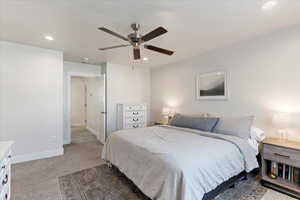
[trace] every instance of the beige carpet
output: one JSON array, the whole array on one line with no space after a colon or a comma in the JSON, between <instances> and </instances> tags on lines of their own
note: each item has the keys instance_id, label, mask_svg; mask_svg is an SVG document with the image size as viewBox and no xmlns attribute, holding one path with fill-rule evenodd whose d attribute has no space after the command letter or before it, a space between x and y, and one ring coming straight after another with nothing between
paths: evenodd
<instances>
[{"instance_id":1,"label":"beige carpet","mask_svg":"<svg viewBox=\"0 0 300 200\"><path fill-rule=\"evenodd\" d=\"M73 144L65 146L65 154L62 156L34 161L18 164L12 166L12 200L59 200L61 199L58 182L58 177L85 169L100 165L104 163L101 159L102 146L90 132L80 129L74 129L72 135ZM271 190L268 190L264 197L260 200L292 200L294 199Z\"/></svg>"},{"instance_id":2,"label":"beige carpet","mask_svg":"<svg viewBox=\"0 0 300 200\"><path fill-rule=\"evenodd\" d=\"M102 145L97 141L96 137L89 132L83 129L73 129L72 134L72 145L66 145L64 149L65 153L63 156L56 157L34 161L18 164L12 166L12 200L60 200L61 198L58 183L58 177L88 168L90 168L104 163L101 159Z\"/></svg>"}]
</instances>

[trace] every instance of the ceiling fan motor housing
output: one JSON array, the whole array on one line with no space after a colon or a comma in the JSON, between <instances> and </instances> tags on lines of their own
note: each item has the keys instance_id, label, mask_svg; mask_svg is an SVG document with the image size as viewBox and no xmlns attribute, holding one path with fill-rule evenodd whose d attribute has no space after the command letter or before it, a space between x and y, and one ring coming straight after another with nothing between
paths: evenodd
<instances>
[{"instance_id":1,"label":"ceiling fan motor housing","mask_svg":"<svg viewBox=\"0 0 300 200\"><path fill-rule=\"evenodd\" d=\"M139 33L135 32L136 33L132 33L128 35L128 38L130 42L133 46L137 46L141 44L142 42L141 37L142 37Z\"/></svg>"},{"instance_id":2,"label":"ceiling fan motor housing","mask_svg":"<svg viewBox=\"0 0 300 200\"><path fill-rule=\"evenodd\" d=\"M133 23L135 24L131 24L131 27L134 31L134 33L130 33L128 36L128 38L130 42L134 47L138 47L142 42L142 35L138 33L138 32L140 28L140 24L139 24Z\"/></svg>"}]
</instances>

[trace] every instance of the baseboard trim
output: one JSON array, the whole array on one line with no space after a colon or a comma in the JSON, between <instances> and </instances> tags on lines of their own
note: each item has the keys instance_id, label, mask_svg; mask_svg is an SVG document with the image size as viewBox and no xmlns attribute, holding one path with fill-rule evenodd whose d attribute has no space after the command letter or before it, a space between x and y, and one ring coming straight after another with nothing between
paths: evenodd
<instances>
[{"instance_id":1,"label":"baseboard trim","mask_svg":"<svg viewBox=\"0 0 300 200\"><path fill-rule=\"evenodd\" d=\"M24 162L35 160L47 158L63 155L64 153L64 149L62 148L58 148L60 149L54 150L45 151L33 154L29 154L23 155L12 156L12 164L14 164Z\"/></svg>"},{"instance_id":2,"label":"baseboard trim","mask_svg":"<svg viewBox=\"0 0 300 200\"><path fill-rule=\"evenodd\" d=\"M85 124L71 124L71 127L76 127L74 128L79 127L85 127L87 125Z\"/></svg>"},{"instance_id":3,"label":"baseboard trim","mask_svg":"<svg viewBox=\"0 0 300 200\"><path fill-rule=\"evenodd\" d=\"M103 144L100 139L99 136L100 138L99 132L98 134L96 130L89 127L85 128L92 133L92 134L96 136L97 140L102 144Z\"/></svg>"},{"instance_id":4,"label":"baseboard trim","mask_svg":"<svg viewBox=\"0 0 300 200\"><path fill-rule=\"evenodd\" d=\"M95 129L88 127L86 127L87 130L91 132L91 133L97 137L98 137L97 131Z\"/></svg>"},{"instance_id":5,"label":"baseboard trim","mask_svg":"<svg viewBox=\"0 0 300 200\"><path fill-rule=\"evenodd\" d=\"M63 141L63 145L66 145L71 144L71 141L68 139L64 139Z\"/></svg>"}]
</instances>

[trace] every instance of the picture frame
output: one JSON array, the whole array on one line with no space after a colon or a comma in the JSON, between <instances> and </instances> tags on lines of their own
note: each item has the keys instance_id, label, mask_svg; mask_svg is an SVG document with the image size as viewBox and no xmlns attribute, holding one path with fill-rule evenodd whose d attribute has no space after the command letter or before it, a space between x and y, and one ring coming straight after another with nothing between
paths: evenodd
<instances>
[{"instance_id":1,"label":"picture frame","mask_svg":"<svg viewBox=\"0 0 300 200\"><path fill-rule=\"evenodd\" d=\"M219 71L215 72L203 73L197 75L196 82L196 96L197 100L227 100L229 95L228 94L228 76L227 72L223 71Z\"/></svg>"}]
</instances>

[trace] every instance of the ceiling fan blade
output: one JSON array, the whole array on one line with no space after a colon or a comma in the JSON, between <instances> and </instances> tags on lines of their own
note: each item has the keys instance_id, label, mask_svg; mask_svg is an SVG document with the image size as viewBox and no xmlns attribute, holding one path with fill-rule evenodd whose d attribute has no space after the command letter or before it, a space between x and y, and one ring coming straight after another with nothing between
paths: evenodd
<instances>
[{"instance_id":1,"label":"ceiling fan blade","mask_svg":"<svg viewBox=\"0 0 300 200\"><path fill-rule=\"evenodd\" d=\"M128 41L128 38L123 36L108 29L104 27L102 27L98 28L98 29L103 31L107 33L115 36L123 40Z\"/></svg>"},{"instance_id":2,"label":"ceiling fan blade","mask_svg":"<svg viewBox=\"0 0 300 200\"><path fill-rule=\"evenodd\" d=\"M123 47L132 46L128 44L129 45L119 45L107 47L101 48L99 48L99 50L103 50L101 51L106 50L117 48Z\"/></svg>"},{"instance_id":3,"label":"ceiling fan blade","mask_svg":"<svg viewBox=\"0 0 300 200\"><path fill-rule=\"evenodd\" d=\"M133 48L133 53L135 61L136 60L140 59L140 49L138 46L137 48Z\"/></svg>"},{"instance_id":4,"label":"ceiling fan blade","mask_svg":"<svg viewBox=\"0 0 300 200\"><path fill-rule=\"evenodd\" d=\"M150 45L144 45L144 48L154 51L168 55L171 55L175 52L165 49Z\"/></svg>"},{"instance_id":5,"label":"ceiling fan blade","mask_svg":"<svg viewBox=\"0 0 300 200\"><path fill-rule=\"evenodd\" d=\"M161 27L159 27L154 30L143 36L142 39L145 43L146 42L163 34L168 32L165 28Z\"/></svg>"}]
</instances>

